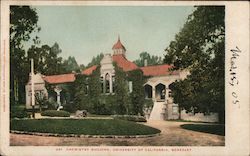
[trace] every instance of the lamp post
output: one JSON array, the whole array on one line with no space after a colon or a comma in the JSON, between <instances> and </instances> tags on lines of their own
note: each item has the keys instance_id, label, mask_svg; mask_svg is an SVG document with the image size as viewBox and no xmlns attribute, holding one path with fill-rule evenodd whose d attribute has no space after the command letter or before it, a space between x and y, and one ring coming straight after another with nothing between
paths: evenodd
<instances>
[{"instance_id":1,"label":"lamp post","mask_svg":"<svg viewBox=\"0 0 250 156\"><path fill-rule=\"evenodd\" d=\"M34 61L35 60L31 59L31 97L32 111L32 117L35 118L35 109L34 111L35 107L34 109L35 105L35 98L34 83Z\"/></svg>"}]
</instances>

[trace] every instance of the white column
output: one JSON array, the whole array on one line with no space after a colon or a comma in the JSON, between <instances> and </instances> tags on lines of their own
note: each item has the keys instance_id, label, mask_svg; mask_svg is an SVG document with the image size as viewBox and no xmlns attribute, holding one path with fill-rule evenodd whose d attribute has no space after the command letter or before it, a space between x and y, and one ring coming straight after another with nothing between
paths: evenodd
<instances>
[{"instance_id":1,"label":"white column","mask_svg":"<svg viewBox=\"0 0 250 156\"><path fill-rule=\"evenodd\" d=\"M113 88L112 79L112 75L110 73L109 84L110 93L113 93Z\"/></svg>"},{"instance_id":2,"label":"white column","mask_svg":"<svg viewBox=\"0 0 250 156\"><path fill-rule=\"evenodd\" d=\"M165 91L165 101L169 101L169 90L170 92L169 88L166 88ZM167 86L167 85L166 84L166 86Z\"/></svg>"},{"instance_id":3,"label":"white column","mask_svg":"<svg viewBox=\"0 0 250 156\"><path fill-rule=\"evenodd\" d=\"M31 105L34 106L35 106L35 98L34 83L34 62L32 58L31 60Z\"/></svg>"},{"instance_id":4,"label":"white column","mask_svg":"<svg viewBox=\"0 0 250 156\"><path fill-rule=\"evenodd\" d=\"M59 105L57 110L60 110L62 108L60 100L60 92L63 90L58 87L57 86L54 90L57 94L57 104Z\"/></svg>"},{"instance_id":5,"label":"white column","mask_svg":"<svg viewBox=\"0 0 250 156\"><path fill-rule=\"evenodd\" d=\"M155 96L155 86L152 86L152 100L155 101L156 101Z\"/></svg>"}]
</instances>

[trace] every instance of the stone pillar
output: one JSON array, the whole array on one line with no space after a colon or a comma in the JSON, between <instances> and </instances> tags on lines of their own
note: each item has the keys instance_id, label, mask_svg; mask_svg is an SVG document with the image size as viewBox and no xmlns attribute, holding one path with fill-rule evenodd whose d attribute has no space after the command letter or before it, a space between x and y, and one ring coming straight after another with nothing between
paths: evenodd
<instances>
[{"instance_id":1,"label":"stone pillar","mask_svg":"<svg viewBox=\"0 0 250 156\"><path fill-rule=\"evenodd\" d=\"M170 89L168 88L166 88L165 91L165 101L169 101L169 93Z\"/></svg>"},{"instance_id":2,"label":"stone pillar","mask_svg":"<svg viewBox=\"0 0 250 156\"><path fill-rule=\"evenodd\" d=\"M57 87L56 86L54 90L57 94L57 104L59 105L57 110L60 110L62 108L60 98L60 92L63 90L61 88Z\"/></svg>"},{"instance_id":3,"label":"stone pillar","mask_svg":"<svg viewBox=\"0 0 250 156\"><path fill-rule=\"evenodd\" d=\"M110 93L113 93L113 88L112 75L110 75L109 81L109 85Z\"/></svg>"},{"instance_id":4,"label":"stone pillar","mask_svg":"<svg viewBox=\"0 0 250 156\"><path fill-rule=\"evenodd\" d=\"M152 86L152 100L155 102L156 101L155 96L155 86Z\"/></svg>"},{"instance_id":5,"label":"stone pillar","mask_svg":"<svg viewBox=\"0 0 250 156\"><path fill-rule=\"evenodd\" d=\"M106 79L104 74L103 79L103 86L102 84L103 90L104 95L106 92Z\"/></svg>"}]
</instances>

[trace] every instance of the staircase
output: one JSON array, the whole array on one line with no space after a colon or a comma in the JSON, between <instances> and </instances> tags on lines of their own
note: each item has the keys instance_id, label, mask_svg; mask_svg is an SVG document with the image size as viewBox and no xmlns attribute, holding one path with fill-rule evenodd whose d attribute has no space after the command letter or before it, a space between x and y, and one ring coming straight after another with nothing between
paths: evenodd
<instances>
[{"instance_id":1,"label":"staircase","mask_svg":"<svg viewBox=\"0 0 250 156\"><path fill-rule=\"evenodd\" d=\"M164 120L164 116L166 112L165 109L166 111L166 107L165 102L154 102L154 105L150 115L149 120Z\"/></svg>"}]
</instances>

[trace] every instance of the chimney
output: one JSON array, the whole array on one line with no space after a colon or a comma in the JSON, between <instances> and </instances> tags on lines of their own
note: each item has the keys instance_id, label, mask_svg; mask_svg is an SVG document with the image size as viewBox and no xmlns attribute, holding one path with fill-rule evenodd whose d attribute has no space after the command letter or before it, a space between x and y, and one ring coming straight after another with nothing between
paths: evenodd
<instances>
[{"instance_id":1,"label":"chimney","mask_svg":"<svg viewBox=\"0 0 250 156\"><path fill-rule=\"evenodd\" d=\"M144 61L144 66L147 66L148 65L147 60L146 58Z\"/></svg>"}]
</instances>

